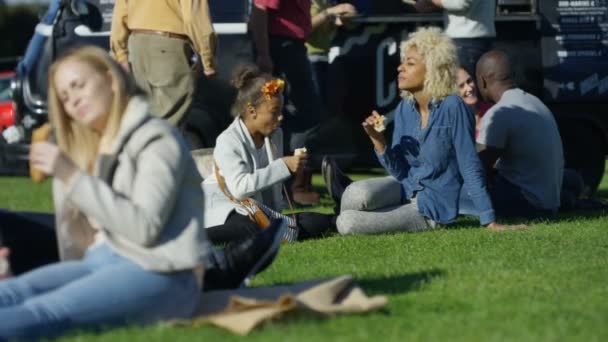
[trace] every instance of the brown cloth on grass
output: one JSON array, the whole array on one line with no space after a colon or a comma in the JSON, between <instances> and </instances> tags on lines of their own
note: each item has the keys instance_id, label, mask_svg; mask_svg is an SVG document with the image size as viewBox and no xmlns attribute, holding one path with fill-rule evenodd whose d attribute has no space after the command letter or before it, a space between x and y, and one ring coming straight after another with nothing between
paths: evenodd
<instances>
[{"instance_id":1,"label":"brown cloth on grass","mask_svg":"<svg viewBox=\"0 0 608 342\"><path fill-rule=\"evenodd\" d=\"M246 335L256 327L269 320L280 317L288 312L302 311L315 313L327 316L340 313L363 313L380 309L387 304L387 296L378 296L368 297L360 288L355 285L351 276L342 276L336 278L303 282L285 286L281 286L215 291L208 292L203 294L198 315L191 323L195 326L206 323L212 324L240 335Z\"/></svg>"}]
</instances>

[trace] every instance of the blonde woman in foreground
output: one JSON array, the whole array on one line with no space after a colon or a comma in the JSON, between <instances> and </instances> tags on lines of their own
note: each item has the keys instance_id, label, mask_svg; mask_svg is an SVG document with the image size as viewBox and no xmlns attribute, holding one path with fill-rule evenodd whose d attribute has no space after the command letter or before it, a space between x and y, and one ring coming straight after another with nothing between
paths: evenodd
<instances>
[{"instance_id":1,"label":"blonde woman in foreground","mask_svg":"<svg viewBox=\"0 0 608 342\"><path fill-rule=\"evenodd\" d=\"M140 96L131 79L105 51L95 47L85 47L71 51L53 64L49 74L49 114L57 143L43 142L32 144L30 154L31 165L53 178L53 195L55 210L55 229L62 261L43 266L16 277L0 281L0 340L50 338L72 329L95 328L129 324L151 323L162 320L186 318L194 313L200 301L200 273L194 270L205 268L205 289L235 287L271 262L280 243L277 223L254 238L222 249L211 248L203 224L203 193L200 187L201 178L180 133L163 120L149 116L147 102ZM28 222L16 214L4 212L2 217L19 226Z\"/></svg>"}]
</instances>

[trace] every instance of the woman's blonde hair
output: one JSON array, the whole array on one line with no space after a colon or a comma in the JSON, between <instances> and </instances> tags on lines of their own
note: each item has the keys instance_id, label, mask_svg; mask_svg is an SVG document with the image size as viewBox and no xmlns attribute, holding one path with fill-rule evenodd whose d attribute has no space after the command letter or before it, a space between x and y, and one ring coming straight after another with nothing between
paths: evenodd
<instances>
[{"instance_id":1,"label":"woman's blonde hair","mask_svg":"<svg viewBox=\"0 0 608 342\"><path fill-rule=\"evenodd\" d=\"M424 84L424 89L433 99L440 100L456 92L456 74L458 63L456 48L452 40L448 37L437 27L422 27L410 34L407 40L400 44L402 62L405 57L405 52L411 48L416 48L417 52L422 56L426 68L426 72ZM401 95L405 98L412 99L414 95L407 91L402 91Z\"/></svg>"},{"instance_id":2,"label":"woman's blonde hair","mask_svg":"<svg viewBox=\"0 0 608 342\"><path fill-rule=\"evenodd\" d=\"M48 95L49 117L59 148L74 161L81 170L93 175L96 158L99 152L99 147L102 136L112 142L118 132L129 99L138 92L133 80L105 51L97 47L88 46L72 49L52 64L49 73L49 90ZM71 119L67 114L57 92L55 81L57 71L61 65L69 60L87 64L97 72L110 75L111 84L106 85L114 89L110 112L103 132L98 132ZM72 205L68 205L64 210L63 221L67 223L68 230L57 236L61 245L68 234L70 239L76 243L73 253L83 253L92 242L96 230L92 228L85 215Z\"/></svg>"},{"instance_id":3,"label":"woman's blonde hair","mask_svg":"<svg viewBox=\"0 0 608 342\"><path fill-rule=\"evenodd\" d=\"M118 132L125 109L131 97L138 93L137 87L132 79L119 64L112 59L105 50L93 46L86 46L73 49L63 55L51 65L48 78L49 82L48 102L49 117L59 148L67 155L83 170L92 173L96 157L98 152L101 135L112 140ZM98 132L71 119L67 114L57 92L55 81L57 71L61 65L68 61L75 61L87 64L97 72L110 75L111 83L107 85L114 89L111 108L105 127L104 132Z\"/></svg>"}]
</instances>

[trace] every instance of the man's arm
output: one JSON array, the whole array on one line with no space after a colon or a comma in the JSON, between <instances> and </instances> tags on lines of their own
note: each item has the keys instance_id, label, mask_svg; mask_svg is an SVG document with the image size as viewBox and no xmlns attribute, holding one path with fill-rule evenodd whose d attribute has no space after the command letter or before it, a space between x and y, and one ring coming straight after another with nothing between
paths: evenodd
<instances>
[{"instance_id":1,"label":"man's arm","mask_svg":"<svg viewBox=\"0 0 608 342\"><path fill-rule=\"evenodd\" d=\"M343 3L332 7L328 7L323 9L319 6L313 2L311 9L312 19L312 29L313 31L327 22L334 19L333 25L340 26L343 24L342 17L346 19L353 16L357 15L357 11L355 7L348 3Z\"/></svg>"},{"instance_id":2,"label":"man's arm","mask_svg":"<svg viewBox=\"0 0 608 342\"><path fill-rule=\"evenodd\" d=\"M207 0L192 0L188 1L180 1L185 34L190 38L195 49L200 56L204 69L205 75L210 76L216 74L216 63L215 59L217 43L217 38L214 31L211 19Z\"/></svg>"},{"instance_id":3,"label":"man's arm","mask_svg":"<svg viewBox=\"0 0 608 342\"><path fill-rule=\"evenodd\" d=\"M323 6L320 2L312 0L311 5L311 11L312 29L313 31L327 22L330 17L327 6Z\"/></svg>"},{"instance_id":4,"label":"man's arm","mask_svg":"<svg viewBox=\"0 0 608 342\"><path fill-rule=\"evenodd\" d=\"M115 60L128 70L128 40L130 33L130 31L127 25L128 15L128 9L125 0L116 0L114 7L111 27L110 44L111 53Z\"/></svg>"},{"instance_id":5,"label":"man's arm","mask_svg":"<svg viewBox=\"0 0 608 342\"><path fill-rule=\"evenodd\" d=\"M432 0L433 4L438 7L443 8L449 11L461 11L466 10L471 7L474 2L483 1L489 1L487 0Z\"/></svg>"},{"instance_id":6,"label":"man's arm","mask_svg":"<svg viewBox=\"0 0 608 342\"><path fill-rule=\"evenodd\" d=\"M256 62L262 71L272 72L273 68L273 64L270 55L268 25L268 10L264 5L259 5L254 2L252 5L251 17L249 23L253 38L257 55L257 59Z\"/></svg>"}]
</instances>

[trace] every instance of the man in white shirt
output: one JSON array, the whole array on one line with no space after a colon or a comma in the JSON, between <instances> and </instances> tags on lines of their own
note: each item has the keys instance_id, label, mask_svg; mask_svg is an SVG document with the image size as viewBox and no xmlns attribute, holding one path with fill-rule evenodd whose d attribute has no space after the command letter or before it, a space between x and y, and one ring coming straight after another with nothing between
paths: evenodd
<instances>
[{"instance_id":1,"label":"man in white shirt","mask_svg":"<svg viewBox=\"0 0 608 342\"><path fill-rule=\"evenodd\" d=\"M492 42L496 36L494 21L496 8L496 0L417 0L414 6L418 12L427 12L435 10L438 8L444 9L444 22L445 32L448 37L452 38L457 47L457 51L460 64L464 68L475 78L475 66L482 54L490 50Z\"/></svg>"}]
</instances>

